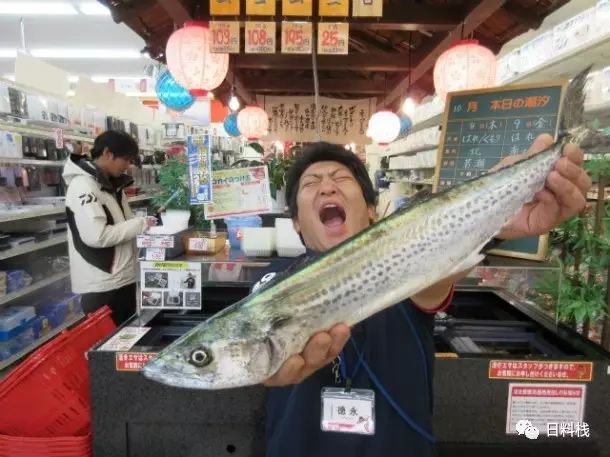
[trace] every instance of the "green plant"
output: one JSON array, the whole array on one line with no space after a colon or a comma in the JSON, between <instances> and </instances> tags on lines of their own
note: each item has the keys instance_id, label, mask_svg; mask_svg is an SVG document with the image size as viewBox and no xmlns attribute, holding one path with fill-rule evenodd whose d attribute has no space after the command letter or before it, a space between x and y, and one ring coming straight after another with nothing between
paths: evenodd
<instances>
[{"instance_id":1,"label":"green plant","mask_svg":"<svg viewBox=\"0 0 610 457\"><path fill-rule=\"evenodd\" d=\"M269 173L270 184L271 194L273 198L275 198L277 190L281 189L286 185L285 179L286 173L294 161L293 157L286 159L282 157L277 157L277 156L272 159L266 163Z\"/></svg>"},{"instance_id":2,"label":"green plant","mask_svg":"<svg viewBox=\"0 0 610 457\"><path fill-rule=\"evenodd\" d=\"M190 205L189 200L190 191L189 187L187 163L185 157L179 156L166 161L159 171L159 184L161 188L161 194L153 199L153 203L157 209L165 204L168 199L173 195L176 190L181 190L180 194L167 205L167 209L191 210L191 221L197 230L207 230L210 226L210 222L206 220L203 205Z\"/></svg>"}]
</instances>

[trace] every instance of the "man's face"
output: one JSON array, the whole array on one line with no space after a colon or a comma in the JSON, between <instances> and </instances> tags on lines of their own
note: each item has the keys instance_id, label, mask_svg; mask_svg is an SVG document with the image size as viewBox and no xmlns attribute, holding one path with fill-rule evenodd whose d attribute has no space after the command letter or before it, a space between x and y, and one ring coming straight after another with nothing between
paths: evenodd
<instances>
[{"instance_id":1,"label":"man's face","mask_svg":"<svg viewBox=\"0 0 610 457\"><path fill-rule=\"evenodd\" d=\"M294 223L295 230L301 234L307 247L319 252L325 251L365 229L375 217L374 206L367 206L361 188L349 169L340 163L331 161L321 161L313 164L307 168L300 178L297 195L298 213Z\"/></svg>"},{"instance_id":2,"label":"man's face","mask_svg":"<svg viewBox=\"0 0 610 457\"><path fill-rule=\"evenodd\" d=\"M98 161L98 165L102 168L104 172L113 177L118 177L125 173L133 162L130 158L126 157L121 157L115 156L111 151L107 150L102 154L102 161Z\"/></svg>"}]
</instances>

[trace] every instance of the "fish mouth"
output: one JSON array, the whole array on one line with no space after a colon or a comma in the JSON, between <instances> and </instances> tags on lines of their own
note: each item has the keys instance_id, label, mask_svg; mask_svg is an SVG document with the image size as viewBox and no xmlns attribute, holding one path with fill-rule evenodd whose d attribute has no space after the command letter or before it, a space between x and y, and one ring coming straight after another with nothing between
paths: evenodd
<instances>
[{"instance_id":1,"label":"fish mouth","mask_svg":"<svg viewBox=\"0 0 610 457\"><path fill-rule=\"evenodd\" d=\"M324 226L331 229L335 229L340 227L345 224L346 220L346 212L342 205L335 203L325 203L319 211L319 215L320 221Z\"/></svg>"}]
</instances>

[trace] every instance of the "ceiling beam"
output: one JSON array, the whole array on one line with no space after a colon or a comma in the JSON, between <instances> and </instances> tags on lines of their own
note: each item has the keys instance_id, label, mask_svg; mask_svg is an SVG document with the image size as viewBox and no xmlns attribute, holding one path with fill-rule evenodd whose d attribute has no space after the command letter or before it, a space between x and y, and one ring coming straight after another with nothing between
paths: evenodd
<instances>
[{"instance_id":1,"label":"ceiling beam","mask_svg":"<svg viewBox=\"0 0 610 457\"><path fill-rule=\"evenodd\" d=\"M385 98L380 107L393 105L392 103L406 93L410 83L414 84L424 75L432 69L438 57L452 45L456 41L468 35L474 31L484 22L497 11L502 8L506 0L482 0L479 4L472 9L465 18L463 24L458 25L443 38L437 41L432 41L431 44L422 46L419 50L418 54L424 55L423 59L417 60L411 73L411 77L404 77Z\"/></svg>"},{"instance_id":2,"label":"ceiling beam","mask_svg":"<svg viewBox=\"0 0 610 457\"><path fill-rule=\"evenodd\" d=\"M129 3L113 6L111 0L97 0L105 6L108 7L111 12L111 17L115 23L122 23L136 18L146 12L156 4L155 0L133 0Z\"/></svg>"},{"instance_id":3,"label":"ceiling beam","mask_svg":"<svg viewBox=\"0 0 610 457\"><path fill-rule=\"evenodd\" d=\"M374 54L361 54L354 53L346 55L317 55L317 65L319 70L340 70L363 71L398 72L408 71L408 60L405 54L384 54L380 53ZM308 55L271 54L265 55L241 54L235 56L234 68L241 69L279 70L283 69L298 70L312 70L312 57Z\"/></svg>"},{"instance_id":4,"label":"ceiling beam","mask_svg":"<svg viewBox=\"0 0 610 457\"><path fill-rule=\"evenodd\" d=\"M244 82L250 90L256 93L276 93L280 92L303 93L314 93L314 83L313 79L305 78L276 78L261 77L244 79ZM329 79L319 79L319 86L320 93L338 93L371 95L384 93L384 81L379 81L363 79L359 80Z\"/></svg>"},{"instance_id":5,"label":"ceiling beam","mask_svg":"<svg viewBox=\"0 0 610 457\"><path fill-rule=\"evenodd\" d=\"M165 10L175 23L180 24L191 20L192 16L190 13L181 2L180 0L156 0ZM228 83L230 81L234 84L237 95L241 98L248 104L253 103L255 99L231 69L228 70L226 79Z\"/></svg>"},{"instance_id":6,"label":"ceiling beam","mask_svg":"<svg viewBox=\"0 0 610 457\"><path fill-rule=\"evenodd\" d=\"M365 29L374 30L433 31L445 31L453 29L462 19L472 5L476 4L476 0L464 0L462 5L429 5L412 2L406 5L403 1L395 1L391 3L384 3L383 17L378 18L356 17L349 17L350 30L361 30ZM265 17L265 20L274 21L278 23L287 20L312 20L312 17L290 17L282 15L281 2L279 2L275 16ZM202 1L199 13L200 20L218 20L223 19L218 17L214 18L209 15L209 1ZM239 20L243 28L246 21L253 19L245 14L242 1L242 14L238 16L232 16L226 20Z\"/></svg>"}]
</instances>

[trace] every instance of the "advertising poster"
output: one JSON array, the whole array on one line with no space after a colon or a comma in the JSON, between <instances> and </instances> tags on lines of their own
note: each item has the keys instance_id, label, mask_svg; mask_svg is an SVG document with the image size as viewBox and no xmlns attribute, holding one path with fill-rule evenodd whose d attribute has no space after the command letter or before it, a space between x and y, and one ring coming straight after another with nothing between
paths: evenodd
<instances>
[{"instance_id":1,"label":"advertising poster","mask_svg":"<svg viewBox=\"0 0 610 457\"><path fill-rule=\"evenodd\" d=\"M211 161L210 140L208 135L195 136L189 135L187 139L187 148L190 196L189 201L191 205L199 205L207 203L212 200L212 178L211 174L212 170Z\"/></svg>"},{"instance_id":2,"label":"advertising poster","mask_svg":"<svg viewBox=\"0 0 610 457\"><path fill-rule=\"evenodd\" d=\"M212 177L214 198L213 203L206 205L205 210L206 219L216 219L234 215L243 216L272 212L272 203L269 184L268 170L266 166L254 167L214 171Z\"/></svg>"},{"instance_id":3,"label":"advertising poster","mask_svg":"<svg viewBox=\"0 0 610 457\"><path fill-rule=\"evenodd\" d=\"M141 309L201 309L201 263L160 261L158 262L141 262Z\"/></svg>"}]
</instances>

